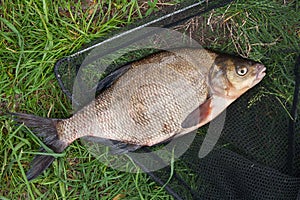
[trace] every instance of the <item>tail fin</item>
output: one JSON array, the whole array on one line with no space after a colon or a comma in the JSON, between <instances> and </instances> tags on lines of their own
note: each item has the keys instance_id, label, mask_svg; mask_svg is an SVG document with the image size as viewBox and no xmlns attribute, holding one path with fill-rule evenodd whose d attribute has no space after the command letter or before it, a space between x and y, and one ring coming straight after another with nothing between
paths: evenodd
<instances>
[{"instance_id":1,"label":"tail fin","mask_svg":"<svg viewBox=\"0 0 300 200\"><path fill-rule=\"evenodd\" d=\"M39 136L44 138L44 143L51 149L56 153L62 152L68 145L67 143L59 139L57 132L56 125L59 119L55 119L45 118L27 114L19 113L11 113L11 114L16 122L21 124L24 123L27 127L31 128ZM51 165L51 164L55 159L55 157L47 155L36 155L32 162L31 162L29 171L26 174L27 178L29 181L35 178ZM42 147L41 152L47 152Z\"/></svg>"}]
</instances>

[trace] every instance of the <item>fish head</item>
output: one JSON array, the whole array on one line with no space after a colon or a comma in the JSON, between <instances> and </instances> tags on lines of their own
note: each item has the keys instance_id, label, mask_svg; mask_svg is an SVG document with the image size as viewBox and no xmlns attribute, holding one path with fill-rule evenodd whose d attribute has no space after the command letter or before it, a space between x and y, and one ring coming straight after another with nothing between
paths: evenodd
<instances>
[{"instance_id":1,"label":"fish head","mask_svg":"<svg viewBox=\"0 0 300 200\"><path fill-rule=\"evenodd\" d=\"M212 93L223 96L227 98L231 98L235 99L260 82L266 74L265 72L266 68L263 64L246 59L238 57L226 55L221 55L216 57L215 61L209 72L209 83Z\"/></svg>"}]
</instances>

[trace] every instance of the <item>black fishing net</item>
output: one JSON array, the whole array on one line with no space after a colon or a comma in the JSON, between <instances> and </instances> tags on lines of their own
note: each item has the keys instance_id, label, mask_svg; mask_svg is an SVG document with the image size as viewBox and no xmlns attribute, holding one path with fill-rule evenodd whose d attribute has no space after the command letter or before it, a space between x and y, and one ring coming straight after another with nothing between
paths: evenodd
<instances>
[{"instance_id":1,"label":"black fishing net","mask_svg":"<svg viewBox=\"0 0 300 200\"><path fill-rule=\"evenodd\" d=\"M226 111L226 117L225 124L218 142L205 157L199 159L199 151L206 134L197 134L189 148L174 164L154 172L148 169L150 164L146 165L133 157L132 159L159 184L164 185L165 189L176 199L295 199L300 198L300 122L296 110L299 106L298 99L300 77L300 57L294 57L296 63L294 71L286 75L295 80L294 99L293 103L283 105L284 100L274 95L263 95L259 92L271 86L266 81L245 94L230 106ZM184 4L178 5L121 30L117 35L144 25L178 29L186 29L182 24L196 16L199 21L202 14L215 8L225 5L232 1L215 1L192 2L186 0ZM74 102L73 87L74 80L82 63L95 47L105 41L110 42L108 38L102 38L72 56L59 60L55 67L55 74L65 94ZM156 50L146 50L128 52L111 65L105 72L107 74L127 62L136 60ZM130 39L120 43L120 46L104 50L94 57L100 57L130 44ZM165 161L153 153L153 165ZM95 91L100 92L110 85L98 85ZM142 148L139 152L146 152L151 154L153 148ZM198 32L194 30L196 34L203 31L200 26ZM205 132L209 127L200 128ZM144 31L143 34L150 34ZM144 35L138 34L139 37Z\"/></svg>"}]
</instances>

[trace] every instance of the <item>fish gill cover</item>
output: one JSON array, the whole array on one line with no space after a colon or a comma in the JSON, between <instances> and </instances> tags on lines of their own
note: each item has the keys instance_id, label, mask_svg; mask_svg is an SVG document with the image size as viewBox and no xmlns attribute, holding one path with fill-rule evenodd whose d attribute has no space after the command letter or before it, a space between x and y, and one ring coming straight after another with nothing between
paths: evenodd
<instances>
[{"instance_id":1,"label":"fish gill cover","mask_svg":"<svg viewBox=\"0 0 300 200\"><path fill-rule=\"evenodd\" d=\"M165 150L159 155L152 152L163 149L164 145L151 148L142 148L139 153L144 153L153 158L142 161L129 153L129 158L146 172L156 181L165 186L165 189L177 199L283 199L296 199L300 188L299 131L300 133L299 117L295 114L290 114L289 109L297 110L297 101L292 105L291 97L274 95L277 88L272 84L272 70L277 70L271 66L269 78L240 98L226 110L226 115L222 115L211 123L224 122L221 131L217 131L217 138L212 138L212 144L205 148L207 151L204 156L199 156L200 148L210 143L205 138L209 126L204 127L195 134L190 134L179 140L180 144L184 151L180 151L180 157L173 164L174 155L177 155L173 146L167 151L172 153L166 160L163 156L167 154ZM212 16L219 10L214 10L207 14L203 12L228 3L218 0L205 2L181 13L167 18L149 25L185 32L188 37L172 36L173 31L168 30L163 36L151 35L147 37L149 33L157 33L161 29L146 27L138 28L140 24L131 26L119 34L129 32L122 40L121 36L115 40L101 40L93 43L90 48L86 48L71 56L58 61L56 65L56 75L65 93L72 98L74 109L77 110L92 99L105 88L110 86L105 84L94 84L105 75L127 62L137 60L160 49L184 46L195 40L203 46L225 51L235 52L245 57L250 57L252 48L269 48L268 55L251 55L271 65L284 64L284 61L272 62L275 56L280 53L282 59L289 59L292 64L300 50L296 43L289 41L290 48L278 49L277 43L285 43L279 38L275 38L275 42L262 38L251 41L251 36L244 31L249 23L255 28L261 31L265 31L276 27L266 16L264 23L269 22L268 26L260 23L256 26L252 24L256 15L248 17L256 5L250 5L243 10L239 8L239 1L229 4L227 8L232 15L217 18ZM99 76L86 76L94 79L86 81L91 84L87 93L83 93L82 87L76 87L79 82L74 81L84 62L93 63L97 57L95 66L98 70L100 61L106 64ZM108 160L107 164L118 169L123 166L125 171L134 171L135 167L123 164L129 159L125 156L118 157L107 154L102 161ZM259 12L265 15L269 12L277 14L277 18L291 7L285 7L278 11L274 11L271 5L266 2ZM291 90L295 86L295 95L298 90L294 80L299 64L295 66L295 76L291 70L286 70L286 77L292 84L287 85ZM105 151L105 146L92 146L93 154L102 155ZM134 41L143 41L138 48L126 49ZM172 14L198 2L188 2L191 4L176 7ZM165 15L157 16L141 24L152 22L169 13ZM225 44L233 45L234 49L227 49ZM93 74L95 70L91 69L87 74ZM103 52L98 50L102 48L109 51ZM154 165L162 170L153 169ZM236 19L236 15L241 15L240 19ZM139 30L134 34L130 31ZM114 59L107 55L114 55ZM273 77L279 79L283 77ZM168 162L172 163L170 167ZM87 98L88 94L92 95Z\"/></svg>"}]
</instances>

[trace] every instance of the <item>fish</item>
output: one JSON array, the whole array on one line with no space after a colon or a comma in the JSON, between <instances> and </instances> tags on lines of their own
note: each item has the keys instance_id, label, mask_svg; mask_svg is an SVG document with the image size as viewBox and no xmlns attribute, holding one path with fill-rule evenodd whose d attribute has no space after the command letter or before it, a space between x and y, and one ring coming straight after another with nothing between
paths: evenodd
<instances>
[{"instance_id":1,"label":"fish","mask_svg":"<svg viewBox=\"0 0 300 200\"><path fill-rule=\"evenodd\" d=\"M67 119L51 119L23 113L12 113L14 120L18 123L23 124L32 129L38 136L43 138L43 143L56 153L61 153L76 139L81 138L121 148L118 153L124 153L135 150L144 146L150 146L169 141L195 130L213 120L233 102L251 88L258 84L266 74L266 67L261 63L244 58L200 48L180 48L167 51L162 51L125 65L110 74L99 83L101 92L95 99ZM26 175L29 181L34 179L50 166L55 159L54 156L42 154L35 156ZM47 152L43 148L41 152Z\"/></svg>"}]
</instances>

